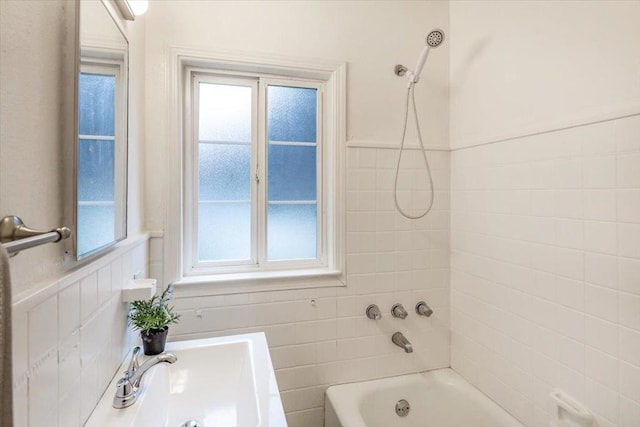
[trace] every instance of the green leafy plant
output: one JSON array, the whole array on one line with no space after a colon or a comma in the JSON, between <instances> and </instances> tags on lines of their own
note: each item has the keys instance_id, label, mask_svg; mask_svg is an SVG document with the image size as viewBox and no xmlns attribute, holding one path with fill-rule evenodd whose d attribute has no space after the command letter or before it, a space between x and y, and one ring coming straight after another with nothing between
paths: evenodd
<instances>
[{"instance_id":1,"label":"green leafy plant","mask_svg":"<svg viewBox=\"0 0 640 427\"><path fill-rule=\"evenodd\" d=\"M168 304L171 295L172 289L170 284L160 296L154 296L149 300L143 300L133 301L127 317L128 325L146 334L153 332L162 330L169 325L177 323L180 318L179 314L173 312L173 307Z\"/></svg>"}]
</instances>

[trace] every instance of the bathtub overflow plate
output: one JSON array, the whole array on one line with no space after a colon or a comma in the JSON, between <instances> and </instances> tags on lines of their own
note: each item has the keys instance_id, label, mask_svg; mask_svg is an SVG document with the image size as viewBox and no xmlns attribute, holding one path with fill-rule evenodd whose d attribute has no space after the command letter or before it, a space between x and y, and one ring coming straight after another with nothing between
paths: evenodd
<instances>
[{"instance_id":1,"label":"bathtub overflow plate","mask_svg":"<svg viewBox=\"0 0 640 427\"><path fill-rule=\"evenodd\" d=\"M405 417L409 414L410 410L410 405L408 401L404 399L402 399L397 402L395 406L395 410L396 414L400 417Z\"/></svg>"}]
</instances>

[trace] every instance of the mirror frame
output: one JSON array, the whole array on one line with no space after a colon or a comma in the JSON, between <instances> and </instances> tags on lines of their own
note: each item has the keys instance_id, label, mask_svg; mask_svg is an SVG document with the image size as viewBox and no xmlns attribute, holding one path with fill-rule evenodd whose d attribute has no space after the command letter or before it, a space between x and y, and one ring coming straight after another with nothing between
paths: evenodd
<instances>
[{"instance_id":1,"label":"mirror frame","mask_svg":"<svg viewBox=\"0 0 640 427\"><path fill-rule=\"evenodd\" d=\"M122 189L120 198L123 206L121 215L114 212L115 222L121 217L121 223L116 224L116 229L120 228L122 232L120 236L108 243L82 254L78 255L78 214L79 204L78 195L79 155L79 83L81 70L83 49L81 45L81 4L87 0L76 0L75 11L75 38L73 59L73 127L68 139L74 142L72 147L66 147L64 151L65 165L67 172L65 179L69 184L65 186L67 193L64 214L71 226L73 238L66 241L65 250L65 263L71 268L97 258L105 253L119 242L127 238L128 194L129 108L129 64L130 42L116 12L107 0L93 0L99 3L111 20L115 28L122 37L126 45L126 49L119 50L96 43L89 46L88 50L97 49L104 51L110 50L116 54L123 55L121 96L116 95L116 103L123 111L119 112L117 107L115 119L117 124L118 117L122 122L122 143L119 148L114 149L114 197L118 196L117 186L121 181Z\"/></svg>"}]
</instances>

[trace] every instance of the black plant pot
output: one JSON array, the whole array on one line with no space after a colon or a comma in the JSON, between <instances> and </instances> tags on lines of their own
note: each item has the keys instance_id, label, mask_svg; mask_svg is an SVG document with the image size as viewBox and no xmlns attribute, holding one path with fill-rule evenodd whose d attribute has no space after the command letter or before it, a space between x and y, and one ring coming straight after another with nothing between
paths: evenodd
<instances>
[{"instance_id":1,"label":"black plant pot","mask_svg":"<svg viewBox=\"0 0 640 427\"><path fill-rule=\"evenodd\" d=\"M161 353L164 351L168 332L168 326L166 326L162 329L152 329L148 331L141 331L141 336L143 344L144 354L147 355L156 355Z\"/></svg>"}]
</instances>

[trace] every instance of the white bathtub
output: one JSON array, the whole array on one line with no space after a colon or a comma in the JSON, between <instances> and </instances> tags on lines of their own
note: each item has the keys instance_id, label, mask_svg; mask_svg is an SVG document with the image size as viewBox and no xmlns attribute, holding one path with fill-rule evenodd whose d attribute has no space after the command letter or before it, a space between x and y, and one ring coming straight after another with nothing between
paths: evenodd
<instances>
[{"instance_id":1,"label":"white bathtub","mask_svg":"<svg viewBox=\"0 0 640 427\"><path fill-rule=\"evenodd\" d=\"M325 427L523 427L523 425L483 394L450 369L440 369L435 371L330 387L326 393L325 416ZM403 398L410 403L410 411L406 417L401 417L396 414L396 403Z\"/></svg>"}]
</instances>

